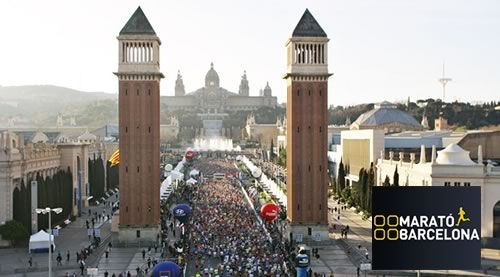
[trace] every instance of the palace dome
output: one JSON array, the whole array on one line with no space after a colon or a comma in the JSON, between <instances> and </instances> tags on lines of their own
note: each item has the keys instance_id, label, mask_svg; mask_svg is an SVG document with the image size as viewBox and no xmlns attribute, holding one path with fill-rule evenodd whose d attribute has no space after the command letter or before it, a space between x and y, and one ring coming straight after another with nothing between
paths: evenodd
<instances>
[{"instance_id":1,"label":"palace dome","mask_svg":"<svg viewBox=\"0 0 500 277\"><path fill-rule=\"evenodd\" d=\"M209 71L207 73L205 79L205 87L219 87L219 77L218 73L214 70L213 65L213 63L211 63L211 67Z\"/></svg>"}]
</instances>

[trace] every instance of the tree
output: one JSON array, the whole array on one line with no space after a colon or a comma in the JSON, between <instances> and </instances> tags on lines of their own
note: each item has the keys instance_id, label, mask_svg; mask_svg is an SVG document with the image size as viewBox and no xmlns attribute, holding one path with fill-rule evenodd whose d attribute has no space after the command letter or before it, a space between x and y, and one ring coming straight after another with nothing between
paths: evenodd
<instances>
[{"instance_id":1,"label":"tree","mask_svg":"<svg viewBox=\"0 0 500 277\"><path fill-rule=\"evenodd\" d=\"M7 221L6 224L0 226L0 235L1 235L3 239L11 241L12 244L15 244L16 242L25 240L28 238L29 234L25 226L21 223L17 221L13 220L9 221Z\"/></svg>"},{"instance_id":2,"label":"tree","mask_svg":"<svg viewBox=\"0 0 500 277\"><path fill-rule=\"evenodd\" d=\"M352 197L355 205L360 207L361 205L361 200L363 192L362 191L362 184L365 180L364 181L365 173L365 169L363 168L361 168L358 174L359 178L357 182L352 182Z\"/></svg>"},{"instance_id":3,"label":"tree","mask_svg":"<svg viewBox=\"0 0 500 277\"><path fill-rule=\"evenodd\" d=\"M393 182L393 186L399 186L399 177L397 165L396 164L395 172L394 170Z\"/></svg>"},{"instance_id":4,"label":"tree","mask_svg":"<svg viewBox=\"0 0 500 277\"><path fill-rule=\"evenodd\" d=\"M337 186L338 187L336 178L334 177L332 177L332 183L331 181L332 190L334 194L334 195L338 195L338 190Z\"/></svg>"},{"instance_id":5,"label":"tree","mask_svg":"<svg viewBox=\"0 0 500 277\"><path fill-rule=\"evenodd\" d=\"M369 175L367 171L363 169L363 175L361 184L360 189L361 189L360 198L360 203L359 205L363 211L367 209L367 199L369 191L368 183L369 179Z\"/></svg>"},{"instance_id":6,"label":"tree","mask_svg":"<svg viewBox=\"0 0 500 277\"><path fill-rule=\"evenodd\" d=\"M389 176L386 175L383 185L384 186L390 186L390 180Z\"/></svg>"},{"instance_id":7,"label":"tree","mask_svg":"<svg viewBox=\"0 0 500 277\"><path fill-rule=\"evenodd\" d=\"M353 201L350 186L349 188L348 186L344 188L341 193L341 196L343 200L351 205L353 205Z\"/></svg>"},{"instance_id":8,"label":"tree","mask_svg":"<svg viewBox=\"0 0 500 277\"><path fill-rule=\"evenodd\" d=\"M372 190L374 185L375 187L375 173L373 163L373 161L370 166L370 169L368 174L368 178L367 187L368 185L367 194L367 200L366 209L370 215L372 211Z\"/></svg>"},{"instance_id":9,"label":"tree","mask_svg":"<svg viewBox=\"0 0 500 277\"><path fill-rule=\"evenodd\" d=\"M275 162L276 156L274 152L274 143L273 139L271 139L270 148L270 156L269 156L271 161L274 162Z\"/></svg>"},{"instance_id":10,"label":"tree","mask_svg":"<svg viewBox=\"0 0 500 277\"><path fill-rule=\"evenodd\" d=\"M345 171L343 163L341 158L340 164L339 162L338 177L338 191L340 195L343 191L345 187Z\"/></svg>"}]
</instances>

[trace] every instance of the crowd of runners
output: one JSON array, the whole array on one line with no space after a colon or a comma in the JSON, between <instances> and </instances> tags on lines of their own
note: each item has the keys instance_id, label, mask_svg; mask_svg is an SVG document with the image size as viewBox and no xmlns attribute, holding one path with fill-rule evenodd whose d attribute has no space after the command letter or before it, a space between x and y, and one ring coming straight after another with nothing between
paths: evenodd
<instances>
[{"instance_id":1,"label":"crowd of runners","mask_svg":"<svg viewBox=\"0 0 500 277\"><path fill-rule=\"evenodd\" d=\"M287 258L286 252L281 244L279 231L275 224L268 224L266 232L247 201L237 180L232 176L237 176L238 170L231 162L222 160L205 160L194 162L193 167L199 170L201 174L207 178L194 188L192 192L192 206L193 210L187 228L188 232L185 239L186 253L194 276L288 276L285 262ZM227 176L219 179L209 178L215 173L223 173ZM271 236L267 235L271 231Z\"/></svg>"}]
</instances>

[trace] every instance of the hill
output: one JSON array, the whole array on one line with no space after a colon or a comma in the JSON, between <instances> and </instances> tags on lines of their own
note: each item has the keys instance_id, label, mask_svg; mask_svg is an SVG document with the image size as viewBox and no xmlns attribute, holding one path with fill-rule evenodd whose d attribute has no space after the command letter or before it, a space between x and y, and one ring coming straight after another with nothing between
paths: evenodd
<instances>
[{"instance_id":1,"label":"hill","mask_svg":"<svg viewBox=\"0 0 500 277\"><path fill-rule=\"evenodd\" d=\"M86 107L96 102L107 101L116 102L118 95L101 92L86 92L64 87L49 85L32 85L28 86L0 86L0 125L5 125L10 117L15 118L16 125L41 126L51 126L55 125L58 112L63 114L65 118L69 120L69 116L75 116L78 124L89 124L94 125L93 120L84 120L85 122L79 122L79 117L84 114L87 116L96 110L91 108L91 111L86 111ZM96 117L102 112L97 112Z\"/></svg>"}]
</instances>

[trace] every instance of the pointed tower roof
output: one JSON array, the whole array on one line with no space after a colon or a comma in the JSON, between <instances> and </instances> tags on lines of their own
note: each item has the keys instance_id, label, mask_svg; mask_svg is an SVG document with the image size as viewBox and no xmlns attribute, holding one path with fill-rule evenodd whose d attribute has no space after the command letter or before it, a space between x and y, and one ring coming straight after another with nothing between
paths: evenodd
<instances>
[{"instance_id":1,"label":"pointed tower roof","mask_svg":"<svg viewBox=\"0 0 500 277\"><path fill-rule=\"evenodd\" d=\"M120 35L131 34L149 34L154 35L156 34L153 28L142 10L140 6L137 9L125 25L120 32Z\"/></svg>"},{"instance_id":2,"label":"pointed tower roof","mask_svg":"<svg viewBox=\"0 0 500 277\"><path fill-rule=\"evenodd\" d=\"M324 31L309 11L310 10L306 9L300 20L295 28L293 32L292 37L327 37L326 33Z\"/></svg>"}]
</instances>

